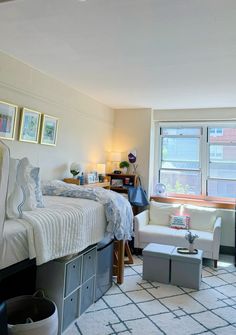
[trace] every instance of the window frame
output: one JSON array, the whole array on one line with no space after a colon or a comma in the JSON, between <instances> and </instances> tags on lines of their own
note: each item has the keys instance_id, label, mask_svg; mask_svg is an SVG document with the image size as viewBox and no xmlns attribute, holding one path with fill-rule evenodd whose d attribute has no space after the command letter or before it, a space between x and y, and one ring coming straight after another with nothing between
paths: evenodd
<instances>
[{"instance_id":1,"label":"window frame","mask_svg":"<svg viewBox=\"0 0 236 335\"><path fill-rule=\"evenodd\" d=\"M224 178L214 178L210 177L210 128L236 128L236 121L228 121L220 122L221 121L198 122L200 121L192 122L185 121L181 122L170 122L172 121L164 122L157 122L156 120L155 125L154 164L154 180L153 187L156 182L160 182L160 176L161 170L167 170L172 171L173 169L162 168L161 164L162 162L162 145L163 137L178 137L178 135L170 135L166 136L161 133L162 128L201 128L201 132L199 144L200 144L199 163L199 169L174 169L174 171L200 171L201 185L201 192L200 196L196 195L188 195L191 197L208 197L208 193L207 189L208 185L208 180L224 180ZM186 194L177 194L171 193L170 195L178 197L186 196ZM197 135L182 135L179 137L197 137ZM236 179L231 179L227 178L226 181L236 181ZM227 200L232 200L232 198L226 197ZM219 198L223 198L215 196L215 199Z\"/></svg>"}]
</instances>

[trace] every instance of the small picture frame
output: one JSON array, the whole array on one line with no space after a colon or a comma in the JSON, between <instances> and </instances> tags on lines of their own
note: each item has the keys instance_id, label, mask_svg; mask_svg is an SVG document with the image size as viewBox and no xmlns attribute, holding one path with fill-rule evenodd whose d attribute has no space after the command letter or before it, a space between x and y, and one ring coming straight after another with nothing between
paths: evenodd
<instances>
[{"instance_id":1,"label":"small picture frame","mask_svg":"<svg viewBox=\"0 0 236 335\"><path fill-rule=\"evenodd\" d=\"M86 182L89 184L95 183L96 181L96 177L94 173L87 173L86 178Z\"/></svg>"},{"instance_id":2,"label":"small picture frame","mask_svg":"<svg viewBox=\"0 0 236 335\"><path fill-rule=\"evenodd\" d=\"M43 113L42 121L41 134L40 143L46 145L56 146L57 137L58 125L58 118L44 114Z\"/></svg>"},{"instance_id":3,"label":"small picture frame","mask_svg":"<svg viewBox=\"0 0 236 335\"><path fill-rule=\"evenodd\" d=\"M20 128L19 137L19 141L34 143L38 143L39 139L40 122L41 118L41 113L27 108L23 108L21 114Z\"/></svg>"},{"instance_id":4,"label":"small picture frame","mask_svg":"<svg viewBox=\"0 0 236 335\"><path fill-rule=\"evenodd\" d=\"M112 179L111 182L112 186L117 187L123 187L123 180L121 179Z\"/></svg>"},{"instance_id":5,"label":"small picture frame","mask_svg":"<svg viewBox=\"0 0 236 335\"><path fill-rule=\"evenodd\" d=\"M0 102L0 138L4 139L13 140L14 140L15 134L16 121L18 109L18 106L1 101Z\"/></svg>"}]
</instances>

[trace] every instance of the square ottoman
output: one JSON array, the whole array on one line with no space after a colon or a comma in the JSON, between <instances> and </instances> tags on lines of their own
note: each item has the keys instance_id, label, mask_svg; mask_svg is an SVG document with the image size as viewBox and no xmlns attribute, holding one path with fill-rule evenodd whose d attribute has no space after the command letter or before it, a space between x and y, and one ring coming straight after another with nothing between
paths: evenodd
<instances>
[{"instance_id":1,"label":"square ottoman","mask_svg":"<svg viewBox=\"0 0 236 335\"><path fill-rule=\"evenodd\" d=\"M157 244L155 243L149 243L143 250L143 279L152 281L156 281L168 284L170 280L170 263L171 253L175 248L174 246Z\"/></svg>"},{"instance_id":2,"label":"square ottoman","mask_svg":"<svg viewBox=\"0 0 236 335\"><path fill-rule=\"evenodd\" d=\"M203 250L198 250L198 254L181 254L177 252L177 248L175 248L172 253L171 258L171 284L180 286L188 288L191 288L199 290L201 281L202 261Z\"/></svg>"}]
</instances>

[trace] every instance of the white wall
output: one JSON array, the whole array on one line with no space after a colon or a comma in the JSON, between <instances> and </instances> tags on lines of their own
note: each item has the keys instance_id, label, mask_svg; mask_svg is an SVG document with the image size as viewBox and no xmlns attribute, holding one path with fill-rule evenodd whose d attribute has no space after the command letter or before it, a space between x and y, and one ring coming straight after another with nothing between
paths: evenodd
<instances>
[{"instance_id":1,"label":"white wall","mask_svg":"<svg viewBox=\"0 0 236 335\"><path fill-rule=\"evenodd\" d=\"M147 191L148 187L149 169L150 140L151 128L152 109L117 109L115 111L113 143L113 150L123 152L123 159L127 161L127 153L134 148L136 149L137 153L137 161L138 167L137 171L141 178L143 185Z\"/></svg>"},{"instance_id":2,"label":"white wall","mask_svg":"<svg viewBox=\"0 0 236 335\"><path fill-rule=\"evenodd\" d=\"M26 156L28 156L32 164L40 166L43 179L62 178L65 176L70 176L69 170L69 166L72 161L77 161L83 164L84 168L88 168L95 163L103 163L106 159L106 151L110 151L112 146L112 138L114 117L114 113L112 109L86 96L58 81L5 54L0 53L0 100L13 103L21 107L27 107L59 118L59 127L56 147L20 142L17 140L12 141L4 140L6 144L10 147L12 157L20 158ZM16 132L16 140L18 138L19 120L18 118Z\"/></svg>"}]
</instances>

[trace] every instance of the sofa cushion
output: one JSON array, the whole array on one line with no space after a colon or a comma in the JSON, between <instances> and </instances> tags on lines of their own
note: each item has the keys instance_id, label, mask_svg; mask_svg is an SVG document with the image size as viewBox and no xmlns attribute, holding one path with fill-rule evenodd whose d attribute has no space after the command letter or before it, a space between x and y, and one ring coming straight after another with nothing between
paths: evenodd
<instances>
[{"instance_id":1,"label":"sofa cushion","mask_svg":"<svg viewBox=\"0 0 236 335\"><path fill-rule=\"evenodd\" d=\"M190 216L190 227L191 231L192 229L200 231L207 231L212 232L214 228L214 224L217 216L217 210L213 208L204 207L200 207L191 205L185 205L184 208L184 214Z\"/></svg>"},{"instance_id":2,"label":"sofa cushion","mask_svg":"<svg viewBox=\"0 0 236 335\"><path fill-rule=\"evenodd\" d=\"M150 215L149 220L149 224L154 225L155 225L169 226L169 216L172 215L177 215L179 214L180 206L182 205L176 204L170 204L160 203L153 201L150 202L150 206L149 215Z\"/></svg>"},{"instance_id":3,"label":"sofa cushion","mask_svg":"<svg viewBox=\"0 0 236 335\"><path fill-rule=\"evenodd\" d=\"M139 234L139 238L144 244L153 243L172 245L179 247L188 247L188 242L185 238L186 230L176 230L169 227L162 226L156 225L151 225L149 224L140 229ZM205 252L212 253L213 247L213 233L194 230L190 230L194 234L196 234L200 237L195 240L194 246L198 249L203 250Z\"/></svg>"}]
</instances>

